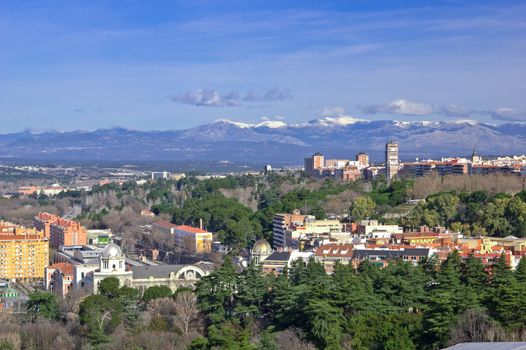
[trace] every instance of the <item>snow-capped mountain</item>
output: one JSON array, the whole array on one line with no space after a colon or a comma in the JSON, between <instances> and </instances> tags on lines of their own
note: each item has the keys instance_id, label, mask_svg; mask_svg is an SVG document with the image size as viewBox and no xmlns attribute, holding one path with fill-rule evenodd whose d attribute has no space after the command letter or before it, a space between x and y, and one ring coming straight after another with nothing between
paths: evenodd
<instances>
[{"instance_id":1,"label":"snow-capped mountain","mask_svg":"<svg viewBox=\"0 0 526 350\"><path fill-rule=\"evenodd\" d=\"M399 140L401 157L407 159L416 157L463 156L470 154L475 145L481 155L526 154L526 124L508 124L492 125L470 120L442 121L369 121L346 117L316 119L301 123L289 124L279 120L251 123L223 120L184 130L166 131L141 131L118 128L91 131L47 132L39 133L25 132L0 135L0 159L102 160L227 160L238 162L301 164L303 158L318 151L335 158L353 158L357 152L368 152L375 160L381 160L385 141Z\"/></svg>"}]
</instances>

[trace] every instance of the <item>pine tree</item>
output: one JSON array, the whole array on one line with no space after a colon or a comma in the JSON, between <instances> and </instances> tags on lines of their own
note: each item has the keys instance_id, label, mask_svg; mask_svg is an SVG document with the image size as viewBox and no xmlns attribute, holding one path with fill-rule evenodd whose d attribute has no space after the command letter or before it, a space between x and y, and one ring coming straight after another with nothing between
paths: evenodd
<instances>
[{"instance_id":1,"label":"pine tree","mask_svg":"<svg viewBox=\"0 0 526 350\"><path fill-rule=\"evenodd\" d=\"M517 266L514 274L518 282L525 284L526 284L526 258L524 257L523 256Z\"/></svg>"}]
</instances>

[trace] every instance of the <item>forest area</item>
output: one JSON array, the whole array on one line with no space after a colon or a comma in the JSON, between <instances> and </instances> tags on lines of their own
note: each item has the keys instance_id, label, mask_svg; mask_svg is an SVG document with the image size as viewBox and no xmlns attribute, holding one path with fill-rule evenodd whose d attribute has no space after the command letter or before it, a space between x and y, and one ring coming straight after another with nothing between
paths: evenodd
<instances>
[{"instance_id":1,"label":"forest area","mask_svg":"<svg viewBox=\"0 0 526 350\"><path fill-rule=\"evenodd\" d=\"M217 349L240 350L376 349L385 350L438 349L461 342L486 341L526 341L526 260L522 259L515 271L510 270L503 259L498 260L490 276L480 261L472 256L463 261L455 250L441 264L433 257L420 261L417 266L399 259L383 269L365 260L357 270L348 265L337 265L333 275L327 275L322 265L312 260L305 264L299 260L281 276L263 275L258 267L253 265L239 273L228 257L221 267L199 281L194 291L182 289L173 294L168 287L149 287L142 296L134 288L120 287L116 278L107 278L101 283L100 294L83 297L71 294L61 301L56 295L38 291L31 294L26 314L2 314L4 327L0 330L0 349L52 349L63 348L86 349L178 349L201 350Z\"/></svg>"}]
</instances>

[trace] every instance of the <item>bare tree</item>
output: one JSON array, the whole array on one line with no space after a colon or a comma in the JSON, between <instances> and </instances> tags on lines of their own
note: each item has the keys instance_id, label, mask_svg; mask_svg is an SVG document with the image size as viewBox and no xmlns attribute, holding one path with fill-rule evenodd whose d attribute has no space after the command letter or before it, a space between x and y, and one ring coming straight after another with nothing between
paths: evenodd
<instances>
[{"instance_id":1,"label":"bare tree","mask_svg":"<svg viewBox=\"0 0 526 350\"><path fill-rule=\"evenodd\" d=\"M189 291L185 291L178 294L175 299L175 324L182 332L185 335L189 335L191 328L191 326L198 317L199 311L197 304L197 299L194 293Z\"/></svg>"},{"instance_id":2,"label":"bare tree","mask_svg":"<svg viewBox=\"0 0 526 350\"><path fill-rule=\"evenodd\" d=\"M283 331L277 333L275 340L279 344L279 348L283 350L316 350L315 346L311 343L304 339L304 337L301 331L293 328L290 328Z\"/></svg>"},{"instance_id":3,"label":"bare tree","mask_svg":"<svg viewBox=\"0 0 526 350\"><path fill-rule=\"evenodd\" d=\"M506 336L504 332L499 325L488 316L486 312L474 309L468 309L460 316L455 325L451 328L450 337L448 344L450 346L460 343L467 342L493 342L503 340Z\"/></svg>"}]
</instances>

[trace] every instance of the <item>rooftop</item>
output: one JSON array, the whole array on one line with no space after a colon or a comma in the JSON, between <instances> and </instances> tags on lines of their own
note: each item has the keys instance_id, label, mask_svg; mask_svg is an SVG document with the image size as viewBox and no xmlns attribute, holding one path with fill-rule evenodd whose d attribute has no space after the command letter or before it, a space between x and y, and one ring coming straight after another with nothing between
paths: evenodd
<instances>
[{"instance_id":1,"label":"rooftop","mask_svg":"<svg viewBox=\"0 0 526 350\"><path fill-rule=\"evenodd\" d=\"M159 221L154 224L156 225L167 228L174 228L178 227L178 226L170 222L163 220Z\"/></svg>"},{"instance_id":2,"label":"rooftop","mask_svg":"<svg viewBox=\"0 0 526 350\"><path fill-rule=\"evenodd\" d=\"M181 226L176 226L177 229L189 232L196 233L208 233L208 231L202 229L189 226L185 225L179 225Z\"/></svg>"},{"instance_id":3,"label":"rooftop","mask_svg":"<svg viewBox=\"0 0 526 350\"><path fill-rule=\"evenodd\" d=\"M158 265L154 266L132 266L131 269L133 272L134 279L146 279L151 277L158 278L169 278L170 274L178 271L188 265Z\"/></svg>"}]
</instances>

